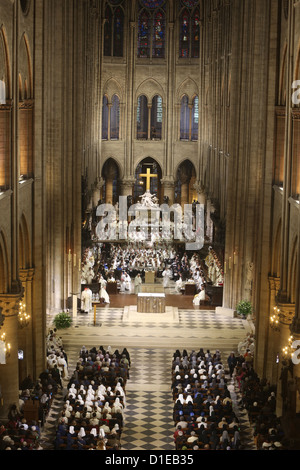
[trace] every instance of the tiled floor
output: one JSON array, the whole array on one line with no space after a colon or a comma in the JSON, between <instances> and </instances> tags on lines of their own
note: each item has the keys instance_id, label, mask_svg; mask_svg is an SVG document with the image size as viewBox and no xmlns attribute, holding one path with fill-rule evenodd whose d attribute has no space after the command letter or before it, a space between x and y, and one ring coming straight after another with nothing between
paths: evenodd
<instances>
[{"instance_id":1,"label":"tiled floor","mask_svg":"<svg viewBox=\"0 0 300 470\"><path fill-rule=\"evenodd\" d=\"M124 428L122 436L122 445L124 450L174 450L173 439L174 425L172 418L173 403L171 392L171 361L173 353L176 349L192 351L201 347L212 350L220 349L225 358L232 350L236 350L239 341L244 339L248 331L249 324L240 319L224 316L214 311L196 311L192 309L181 309L179 304L179 321L169 324L157 322L124 321L123 309L107 306L97 309L96 319L92 311L89 315L79 314L73 320L72 327L65 331L59 330L69 359L69 367L71 372L79 353L80 348L84 345L88 348L101 346L122 350L125 346L130 353L132 365L126 389L126 404ZM247 445L252 446L250 434L249 441ZM51 315L47 322L51 325ZM56 410L60 409L58 402Z\"/></svg>"}]
</instances>

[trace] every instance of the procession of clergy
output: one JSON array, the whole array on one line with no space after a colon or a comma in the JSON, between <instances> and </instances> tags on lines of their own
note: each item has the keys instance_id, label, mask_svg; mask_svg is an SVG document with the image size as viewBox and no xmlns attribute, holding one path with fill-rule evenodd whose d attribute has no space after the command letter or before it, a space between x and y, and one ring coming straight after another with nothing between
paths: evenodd
<instances>
[{"instance_id":1,"label":"procession of clergy","mask_svg":"<svg viewBox=\"0 0 300 470\"><path fill-rule=\"evenodd\" d=\"M207 300L205 289L206 284L219 285L223 283L223 275L222 268L214 250L210 247L204 260L201 260L199 253L180 252L175 246L166 244L158 247L149 246L143 246L137 249L136 244L97 244L85 250L82 262L82 277L81 282L83 286L81 298L81 310L88 313L92 308L92 301L99 300L110 305L110 297L107 291L107 282L118 282L120 293L132 293L137 294L141 291L141 287L146 271L155 272L155 279L161 279L164 289L173 286L176 294L181 294L186 283L195 283L197 293L193 300L194 305L200 305L201 301ZM99 293L95 294L91 291L90 285L99 283Z\"/></svg>"}]
</instances>

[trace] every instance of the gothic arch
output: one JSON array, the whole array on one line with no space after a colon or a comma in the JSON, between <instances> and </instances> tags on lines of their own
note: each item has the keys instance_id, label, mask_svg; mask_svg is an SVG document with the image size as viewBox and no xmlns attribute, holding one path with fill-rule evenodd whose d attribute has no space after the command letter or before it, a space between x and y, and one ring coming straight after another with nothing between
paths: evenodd
<instances>
[{"instance_id":1,"label":"gothic arch","mask_svg":"<svg viewBox=\"0 0 300 470\"><path fill-rule=\"evenodd\" d=\"M296 56L295 67L293 81L295 81L299 80L300 74L300 40L299 40L297 52ZM299 108L299 105L298 106Z\"/></svg>"},{"instance_id":2,"label":"gothic arch","mask_svg":"<svg viewBox=\"0 0 300 470\"><path fill-rule=\"evenodd\" d=\"M199 96L199 90L197 85L195 81L190 78L188 78L182 82L178 89L177 94L177 100L179 103L185 94L189 97L189 104L192 104L192 102L195 96Z\"/></svg>"},{"instance_id":3,"label":"gothic arch","mask_svg":"<svg viewBox=\"0 0 300 470\"><path fill-rule=\"evenodd\" d=\"M287 43L286 43L283 50L283 55L282 59L280 75L279 92L279 104L283 106L286 102L286 82L287 62Z\"/></svg>"},{"instance_id":4,"label":"gothic arch","mask_svg":"<svg viewBox=\"0 0 300 470\"><path fill-rule=\"evenodd\" d=\"M11 97L11 75L10 70L9 51L7 39L6 31L4 26L2 26L0 30L0 49L2 45L2 52L3 56L2 60L0 54L0 64L2 61L3 65L4 63L2 71L3 76L0 76L0 79L4 78L5 83L6 87L6 97Z\"/></svg>"},{"instance_id":5,"label":"gothic arch","mask_svg":"<svg viewBox=\"0 0 300 470\"><path fill-rule=\"evenodd\" d=\"M20 49L20 58L21 76L24 77L24 85L22 80L22 85L23 91L25 88L25 79L27 82L27 97L23 92L23 99L31 99L33 95L33 81L32 64L32 60L29 41L25 32L21 38Z\"/></svg>"},{"instance_id":6,"label":"gothic arch","mask_svg":"<svg viewBox=\"0 0 300 470\"><path fill-rule=\"evenodd\" d=\"M137 89L136 94L136 103L140 95L144 95L148 98L148 103L151 103L155 95L158 95L162 97L164 103L165 101L165 94L163 88L157 81L152 78L149 78L142 82Z\"/></svg>"},{"instance_id":7,"label":"gothic arch","mask_svg":"<svg viewBox=\"0 0 300 470\"><path fill-rule=\"evenodd\" d=\"M275 237L273 245L272 258L272 272L275 277L280 277L281 252L281 238L282 224L281 217L277 225L277 229L275 233Z\"/></svg>"},{"instance_id":8,"label":"gothic arch","mask_svg":"<svg viewBox=\"0 0 300 470\"><path fill-rule=\"evenodd\" d=\"M6 238L3 231L0 228L0 292L6 294L4 293L8 293L9 289L9 271L8 256Z\"/></svg>"},{"instance_id":9,"label":"gothic arch","mask_svg":"<svg viewBox=\"0 0 300 470\"><path fill-rule=\"evenodd\" d=\"M295 303L296 293L296 280L297 276L298 254L298 247L297 249L298 241L298 237L296 236L294 240L294 242L292 246L290 261L289 266L289 276L288 291L291 303Z\"/></svg>"},{"instance_id":10,"label":"gothic arch","mask_svg":"<svg viewBox=\"0 0 300 470\"><path fill-rule=\"evenodd\" d=\"M195 174L196 179L197 178L197 174L196 167L195 163L189 158L183 157L182 159L177 165L174 172L174 178L176 179L178 172L178 171L183 164L186 163L186 164L191 166L191 168Z\"/></svg>"},{"instance_id":11,"label":"gothic arch","mask_svg":"<svg viewBox=\"0 0 300 470\"><path fill-rule=\"evenodd\" d=\"M110 78L105 84L103 90L103 95L107 96L108 102L111 103L112 101L112 96L117 95L121 103L123 100L123 91L121 86L118 82L118 81L113 78Z\"/></svg>"},{"instance_id":12,"label":"gothic arch","mask_svg":"<svg viewBox=\"0 0 300 470\"><path fill-rule=\"evenodd\" d=\"M20 220L19 227L19 265L20 269L26 269L30 267L31 265L31 246L29 233L28 226L25 214L23 213Z\"/></svg>"},{"instance_id":13,"label":"gothic arch","mask_svg":"<svg viewBox=\"0 0 300 470\"><path fill-rule=\"evenodd\" d=\"M113 156L108 156L103 160L101 170L101 175L103 172L103 170L105 166L110 160L115 164L118 169L119 177L122 178L124 177L124 171L122 165L119 161L118 159Z\"/></svg>"}]
</instances>

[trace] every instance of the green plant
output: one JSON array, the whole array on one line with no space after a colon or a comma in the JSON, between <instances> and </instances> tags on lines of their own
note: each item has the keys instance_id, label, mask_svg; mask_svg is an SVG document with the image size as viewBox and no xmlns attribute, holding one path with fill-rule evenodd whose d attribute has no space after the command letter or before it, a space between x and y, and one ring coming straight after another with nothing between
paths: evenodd
<instances>
[{"instance_id":1,"label":"green plant","mask_svg":"<svg viewBox=\"0 0 300 470\"><path fill-rule=\"evenodd\" d=\"M236 307L236 312L237 310L238 314L242 315L245 317L252 314L253 308L252 310L252 305L250 301L245 301L245 300L239 302Z\"/></svg>"},{"instance_id":2,"label":"green plant","mask_svg":"<svg viewBox=\"0 0 300 470\"><path fill-rule=\"evenodd\" d=\"M65 312L60 312L62 313L57 314L54 319L53 322L56 328L59 329L65 329L70 327L72 323L72 319L69 314Z\"/></svg>"}]
</instances>

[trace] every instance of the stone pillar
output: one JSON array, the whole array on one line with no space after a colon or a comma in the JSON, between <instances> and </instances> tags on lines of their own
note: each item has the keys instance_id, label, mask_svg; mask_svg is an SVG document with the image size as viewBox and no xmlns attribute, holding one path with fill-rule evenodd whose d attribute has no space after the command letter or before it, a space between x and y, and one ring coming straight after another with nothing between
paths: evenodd
<instances>
[{"instance_id":1,"label":"stone pillar","mask_svg":"<svg viewBox=\"0 0 300 470\"><path fill-rule=\"evenodd\" d=\"M207 201L207 220L206 222L207 232L206 234L210 243L214 242L213 241L213 223L211 218L211 214L214 213L215 209L211 200L209 198Z\"/></svg>"},{"instance_id":2,"label":"stone pillar","mask_svg":"<svg viewBox=\"0 0 300 470\"><path fill-rule=\"evenodd\" d=\"M106 204L113 204L113 180L109 178L107 178L106 181Z\"/></svg>"},{"instance_id":3,"label":"stone pillar","mask_svg":"<svg viewBox=\"0 0 300 470\"><path fill-rule=\"evenodd\" d=\"M197 201L201 204L205 206L206 204L206 195L204 189L204 187L198 182L197 181L194 185L194 189L196 190L197 194Z\"/></svg>"},{"instance_id":4,"label":"stone pillar","mask_svg":"<svg viewBox=\"0 0 300 470\"><path fill-rule=\"evenodd\" d=\"M128 179L123 179L121 182L121 195L124 196L132 196L133 192L133 187L135 180L134 178L126 178Z\"/></svg>"},{"instance_id":5,"label":"stone pillar","mask_svg":"<svg viewBox=\"0 0 300 470\"><path fill-rule=\"evenodd\" d=\"M0 419L6 419L10 405L15 403L18 407L19 397L19 378L18 355L19 344L18 343L18 317L19 303L23 295L23 291L22 290L15 294L0 294L0 307L5 318L4 323L1 329L1 335L4 331L6 335L6 344L10 344L10 354L6 359L6 364L0 364L0 382L2 398L0 406Z\"/></svg>"},{"instance_id":6,"label":"stone pillar","mask_svg":"<svg viewBox=\"0 0 300 470\"><path fill-rule=\"evenodd\" d=\"M163 186L164 196L168 197L169 199L169 205L172 205L174 202L174 180L169 178L165 178L161 180L161 182Z\"/></svg>"},{"instance_id":7,"label":"stone pillar","mask_svg":"<svg viewBox=\"0 0 300 470\"><path fill-rule=\"evenodd\" d=\"M289 345L289 339L291 335L291 327L295 314L295 304L282 303L278 303L279 314L280 330L278 347L279 359L280 360L278 366L279 366L277 386L277 395L276 412L277 416L281 416L285 413L288 402L286 393L287 387L287 383L289 379L285 377L286 368L286 364L290 365L291 356L285 361L282 354L283 348Z\"/></svg>"},{"instance_id":8,"label":"stone pillar","mask_svg":"<svg viewBox=\"0 0 300 470\"><path fill-rule=\"evenodd\" d=\"M279 335L280 337L279 329L279 325L270 323L270 326L268 336L268 354L266 358L266 375L270 380L272 384L277 383L278 379L278 374L279 366L276 360L277 355L279 352ZM277 309L276 298L278 291L280 287L280 278L270 277L269 278L270 300L270 309L269 316L270 316L276 313L274 309Z\"/></svg>"},{"instance_id":9,"label":"stone pillar","mask_svg":"<svg viewBox=\"0 0 300 470\"><path fill-rule=\"evenodd\" d=\"M33 356L32 352L33 334L32 328L33 308L33 300L32 298L33 294L32 289L34 274L34 269L32 268L20 270L19 274L24 290L24 294L23 301L26 306L26 313L30 315L30 321L28 327L19 330L19 349L22 349L24 352L24 359L20 365L20 380L22 380L29 374L33 377L35 377L35 373Z\"/></svg>"},{"instance_id":10,"label":"stone pillar","mask_svg":"<svg viewBox=\"0 0 300 470\"><path fill-rule=\"evenodd\" d=\"M188 182L183 182L181 186L181 205L183 209L184 207L184 205L189 203L189 186Z\"/></svg>"},{"instance_id":11,"label":"stone pillar","mask_svg":"<svg viewBox=\"0 0 300 470\"><path fill-rule=\"evenodd\" d=\"M99 177L97 181L95 187L93 191L92 197L92 201L93 207L97 207L100 199L101 199L101 191L105 183L102 177Z\"/></svg>"}]
</instances>

